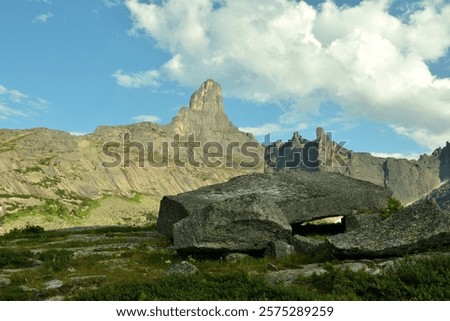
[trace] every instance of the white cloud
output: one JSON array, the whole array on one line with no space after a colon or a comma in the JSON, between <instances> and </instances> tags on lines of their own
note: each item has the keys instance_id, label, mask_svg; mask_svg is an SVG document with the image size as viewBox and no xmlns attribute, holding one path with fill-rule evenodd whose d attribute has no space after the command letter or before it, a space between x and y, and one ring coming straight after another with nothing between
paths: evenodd
<instances>
[{"instance_id":1,"label":"white cloud","mask_svg":"<svg viewBox=\"0 0 450 321\"><path fill-rule=\"evenodd\" d=\"M86 133L74 131L70 131L69 134L75 136L82 136L86 135Z\"/></svg>"},{"instance_id":2,"label":"white cloud","mask_svg":"<svg viewBox=\"0 0 450 321\"><path fill-rule=\"evenodd\" d=\"M42 111L46 111L50 103L46 100L41 98L34 98L18 90L14 89L9 89L2 85L0 85L0 119L10 119L20 117L28 117L32 115L35 115L37 110Z\"/></svg>"},{"instance_id":3,"label":"white cloud","mask_svg":"<svg viewBox=\"0 0 450 321\"><path fill-rule=\"evenodd\" d=\"M125 74L122 70L118 70L112 75L116 80L118 85L127 88L157 87L159 84L158 79L160 75L159 71L153 70L142 72L129 74Z\"/></svg>"},{"instance_id":4,"label":"white cloud","mask_svg":"<svg viewBox=\"0 0 450 321\"><path fill-rule=\"evenodd\" d=\"M148 77L153 81L161 75L185 85L196 86L210 77L220 82L228 95L255 101L287 102L292 105L285 118L292 122L300 121L305 112L316 110L322 101L334 101L341 105L347 118L356 117L385 122L403 130L396 131L431 149L444 143L442 137L450 137L450 78L439 79L431 73L426 63L445 57L450 46L450 4L446 1L427 0L408 7L399 19L387 12L393 0L366 0L355 6L338 7L330 0L316 8L303 1L276 0L216 0L168 0L159 4L133 0L126 0L126 4L131 13L134 33L143 32L155 40L159 46L170 53L171 57L160 69L156 77ZM116 78L126 87L143 87L142 74L126 75L119 72Z\"/></svg>"},{"instance_id":5,"label":"white cloud","mask_svg":"<svg viewBox=\"0 0 450 321\"><path fill-rule=\"evenodd\" d=\"M240 127L239 129L240 131L252 133L255 136L260 136L264 135L277 133L281 131L282 129L280 125L275 123L267 123L269 124L264 124L260 126L256 127Z\"/></svg>"},{"instance_id":6,"label":"white cloud","mask_svg":"<svg viewBox=\"0 0 450 321\"><path fill-rule=\"evenodd\" d=\"M7 106L1 103L0 104L0 119L6 120L12 117L18 117L16 116L23 117L27 117L27 114L19 110L14 109Z\"/></svg>"},{"instance_id":7,"label":"white cloud","mask_svg":"<svg viewBox=\"0 0 450 321\"><path fill-rule=\"evenodd\" d=\"M49 19L53 17L53 14L51 12L47 12L47 13L36 16L33 20L34 23L46 23Z\"/></svg>"},{"instance_id":8,"label":"white cloud","mask_svg":"<svg viewBox=\"0 0 450 321\"><path fill-rule=\"evenodd\" d=\"M9 94L10 98L13 102L19 103L22 103L24 99L28 98L27 97L27 95L26 95L21 92L17 90L9 90Z\"/></svg>"},{"instance_id":9,"label":"white cloud","mask_svg":"<svg viewBox=\"0 0 450 321\"><path fill-rule=\"evenodd\" d=\"M387 158L405 159L414 160L419 160L417 159L421 156L419 154L415 153L389 153L375 152L371 152L370 154L376 157Z\"/></svg>"},{"instance_id":10,"label":"white cloud","mask_svg":"<svg viewBox=\"0 0 450 321\"><path fill-rule=\"evenodd\" d=\"M104 5L109 8L119 6L119 5L123 4L123 0L103 0Z\"/></svg>"},{"instance_id":11,"label":"white cloud","mask_svg":"<svg viewBox=\"0 0 450 321\"><path fill-rule=\"evenodd\" d=\"M54 4L52 2L52 0L26 0L29 2L33 2L44 3L50 5Z\"/></svg>"},{"instance_id":12,"label":"white cloud","mask_svg":"<svg viewBox=\"0 0 450 321\"><path fill-rule=\"evenodd\" d=\"M156 123L160 122L160 118L156 116L148 115L141 115L131 118L136 122L149 122Z\"/></svg>"}]
</instances>

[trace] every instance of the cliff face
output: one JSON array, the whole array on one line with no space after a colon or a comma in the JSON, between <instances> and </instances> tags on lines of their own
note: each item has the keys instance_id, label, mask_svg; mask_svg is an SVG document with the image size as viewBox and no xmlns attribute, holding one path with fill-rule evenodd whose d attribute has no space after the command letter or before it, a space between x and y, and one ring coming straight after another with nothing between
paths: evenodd
<instances>
[{"instance_id":1,"label":"cliff face","mask_svg":"<svg viewBox=\"0 0 450 321\"><path fill-rule=\"evenodd\" d=\"M50 200L58 200L70 209L77 211L83 198L96 199L106 195L131 197L137 193L153 196L156 204L163 195L171 195L196 189L202 186L223 182L232 177L248 173L263 170L263 161L259 167L243 168L239 166L242 159L238 148L233 150L235 158L231 159L217 153L212 149L210 154L204 154L203 145L212 140L223 146L223 155L229 142L254 144L254 151L261 153L262 150L251 135L240 131L233 125L224 112L220 85L209 79L192 96L189 108L182 108L170 124L162 126L148 122L122 126L102 126L97 128L94 133L82 136L73 136L64 132L41 128L26 130L0 130L0 203L4 209L0 223L0 229L13 219L15 213L19 213L27 207L41 206ZM81 224L90 225L89 219L85 219ZM95 218L95 222L100 225L103 221ZM149 208L144 207L140 211L140 215ZM190 134L193 140L187 142ZM205 165L204 159L211 162Z\"/></svg>"},{"instance_id":2,"label":"cliff face","mask_svg":"<svg viewBox=\"0 0 450 321\"><path fill-rule=\"evenodd\" d=\"M292 139L285 143L281 142L274 143L266 148L265 156L267 172L290 168L311 171L322 171L335 172L355 178L371 182L378 185L387 187L393 191L394 196L406 204L416 201L440 186L442 182L450 177L450 146L448 142L446 147L437 149L432 155L423 155L417 160L386 158L375 157L367 153L361 153L353 152L344 148L329 137L321 127L316 130L316 139L310 141L303 138L296 132Z\"/></svg>"},{"instance_id":3,"label":"cliff face","mask_svg":"<svg viewBox=\"0 0 450 321\"><path fill-rule=\"evenodd\" d=\"M191 97L189 107L183 107L168 126L166 126L167 130L172 133L179 133L184 136L195 133L197 139L202 141L226 143L235 142L255 142L255 138L251 134L241 132L229 119L224 111L222 95L222 91L220 85L212 80L207 80Z\"/></svg>"}]
</instances>

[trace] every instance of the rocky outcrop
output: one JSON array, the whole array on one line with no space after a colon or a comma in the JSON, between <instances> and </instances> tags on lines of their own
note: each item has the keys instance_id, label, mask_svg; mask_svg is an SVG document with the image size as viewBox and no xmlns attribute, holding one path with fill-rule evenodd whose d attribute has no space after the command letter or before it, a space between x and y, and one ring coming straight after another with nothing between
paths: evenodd
<instances>
[{"instance_id":1,"label":"rocky outcrop","mask_svg":"<svg viewBox=\"0 0 450 321\"><path fill-rule=\"evenodd\" d=\"M291 227L281 211L271 200L266 199L261 195L249 194L233 197L207 206L194 215L190 215L173 225L174 246L179 251L234 252L232 251L246 252L264 250L272 240L288 240L291 234Z\"/></svg>"},{"instance_id":2,"label":"rocky outcrop","mask_svg":"<svg viewBox=\"0 0 450 321\"><path fill-rule=\"evenodd\" d=\"M167 126L168 132L179 133L186 138L190 134L195 133L196 139L201 141L216 142L224 144L232 142L237 142L241 143L248 142L256 142L252 134L241 132L229 119L224 111L221 85L212 80L207 80L191 97L189 107L182 107L178 114L174 117L171 123Z\"/></svg>"},{"instance_id":3,"label":"rocky outcrop","mask_svg":"<svg viewBox=\"0 0 450 321\"><path fill-rule=\"evenodd\" d=\"M432 199L409 206L403 209L377 224L368 226L363 226L350 232L328 237L327 240L334 254L339 256L368 257L399 256L416 252L423 252L439 246L444 246L450 243L450 215L442 211L436 203Z\"/></svg>"},{"instance_id":4,"label":"rocky outcrop","mask_svg":"<svg viewBox=\"0 0 450 321\"><path fill-rule=\"evenodd\" d=\"M266 248L265 255L267 257L271 257L277 259L277 260L288 256L294 253L296 251L295 250L294 246L286 242L279 240L275 240L277 241L272 241L268 244Z\"/></svg>"},{"instance_id":5,"label":"rocky outcrop","mask_svg":"<svg viewBox=\"0 0 450 321\"><path fill-rule=\"evenodd\" d=\"M298 133L294 133L292 139L285 143L279 141L266 147L265 155L266 165L266 172L288 169L294 169L308 171L320 171L335 172L355 178L371 182L378 185L387 187L393 191L395 198L401 200L403 204L409 204L415 202L435 189L446 179L450 177L450 143L447 143L446 147L437 149L432 155L423 155L417 160L413 160L375 157L367 153L360 153L351 151L343 147L345 143L336 143L333 139L331 133L327 133L321 128L317 128L315 140L308 140L301 137Z\"/></svg>"},{"instance_id":6,"label":"rocky outcrop","mask_svg":"<svg viewBox=\"0 0 450 321\"><path fill-rule=\"evenodd\" d=\"M164 197L161 203L157 226L158 231L173 239L176 249L192 251L243 251L262 250L272 241L288 241L291 235L291 225L321 218L340 215L345 216L361 210L375 210L385 207L387 200L391 194L389 190L364 181L357 180L334 173L319 172L313 173L296 171L294 172L280 172L269 174L256 174L237 177L225 183L204 187L194 191L177 195Z\"/></svg>"},{"instance_id":7,"label":"rocky outcrop","mask_svg":"<svg viewBox=\"0 0 450 321\"><path fill-rule=\"evenodd\" d=\"M425 200L430 199L435 201L438 205L440 209L450 214L450 182L446 182L441 185L441 186L434 190L428 195L423 199Z\"/></svg>"},{"instance_id":8,"label":"rocky outcrop","mask_svg":"<svg viewBox=\"0 0 450 321\"><path fill-rule=\"evenodd\" d=\"M309 254L310 255L327 254L329 251L327 244L324 240L319 240L312 238L296 234L291 240L292 245L293 245L296 252L301 253Z\"/></svg>"},{"instance_id":9,"label":"rocky outcrop","mask_svg":"<svg viewBox=\"0 0 450 321\"><path fill-rule=\"evenodd\" d=\"M383 220L381 215L378 213L365 213L361 214L353 215L348 216L343 219L345 228L346 233L347 232L358 229L363 227L368 228L377 225Z\"/></svg>"}]
</instances>

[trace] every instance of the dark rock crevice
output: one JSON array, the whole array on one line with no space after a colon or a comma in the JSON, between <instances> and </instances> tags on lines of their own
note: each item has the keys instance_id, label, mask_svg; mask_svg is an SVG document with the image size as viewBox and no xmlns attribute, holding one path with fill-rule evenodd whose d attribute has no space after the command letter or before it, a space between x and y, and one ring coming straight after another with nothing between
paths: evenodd
<instances>
[{"instance_id":1,"label":"dark rock crevice","mask_svg":"<svg viewBox=\"0 0 450 321\"><path fill-rule=\"evenodd\" d=\"M328 236L340 234L345 232L345 225L342 219L341 222L333 223L307 224L303 223L291 224L292 230L293 235L299 235L308 237L309 236L313 236L317 235L322 236Z\"/></svg>"}]
</instances>

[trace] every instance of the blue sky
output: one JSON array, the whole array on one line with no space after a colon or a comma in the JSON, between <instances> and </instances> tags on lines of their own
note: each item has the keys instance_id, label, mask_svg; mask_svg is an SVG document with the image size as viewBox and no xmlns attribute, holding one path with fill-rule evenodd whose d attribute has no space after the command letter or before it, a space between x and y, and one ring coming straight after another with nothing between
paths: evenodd
<instances>
[{"instance_id":1,"label":"blue sky","mask_svg":"<svg viewBox=\"0 0 450 321\"><path fill-rule=\"evenodd\" d=\"M222 84L226 112L237 126L256 135L259 140L269 131L274 139L288 139L296 129L306 138L314 138L316 126L325 127L339 141L348 141L345 146L354 150L412 157L428 152L450 140L450 9L450 2L441 0L409 1L368 0L364 1L218 0L169 0L165 1L121 0L1 0L0 8L0 128L19 128L46 127L76 133L90 133L99 125L127 124L146 119L167 124L181 106L188 104L191 93L206 79L211 78Z\"/></svg>"}]
</instances>

